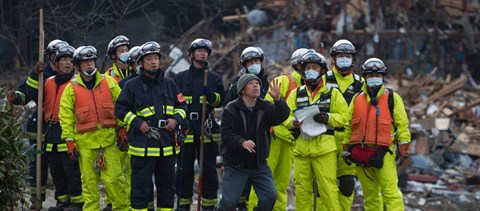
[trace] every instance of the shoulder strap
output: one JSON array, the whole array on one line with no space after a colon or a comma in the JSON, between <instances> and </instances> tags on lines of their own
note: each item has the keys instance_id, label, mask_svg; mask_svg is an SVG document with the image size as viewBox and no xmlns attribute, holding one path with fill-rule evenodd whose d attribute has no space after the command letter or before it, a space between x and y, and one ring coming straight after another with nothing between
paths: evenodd
<instances>
[{"instance_id":1,"label":"shoulder strap","mask_svg":"<svg viewBox=\"0 0 480 211\"><path fill-rule=\"evenodd\" d=\"M389 108L392 119L393 122L394 105L394 95L393 97L394 92L393 89L389 88L385 88L389 91L388 100L388 108Z\"/></svg>"},{"instance_id":2,"label":"shoulder strap","mask_svg":"<svg viewBox=\"0 0 480 211\"><path fill-rule=\"evenodd\" d=\"M286 93L284 99L287 99L292 90L296 89L297 88L297 84L296 84L294 79L292 75L290 74L282 74L284 75L288 78L289 82L289 88Z\"/></svg>"}]
</instances>

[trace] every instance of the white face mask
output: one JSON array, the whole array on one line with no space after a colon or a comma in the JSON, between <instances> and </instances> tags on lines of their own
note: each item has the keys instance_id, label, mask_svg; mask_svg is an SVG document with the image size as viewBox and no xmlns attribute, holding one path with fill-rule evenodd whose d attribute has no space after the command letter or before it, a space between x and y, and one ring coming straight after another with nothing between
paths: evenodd
<instances>
[{"instance_id":1,"label":"white face mask","mask_svg":"<svg viewBox=\"0 0 480 211\"><path fill-rule=\"evenodd\" d=\"M83 74L85 74L87 76L91 76L95 75L95 74L97 70L96 67L94 70L90 70L88 71L82 70Z\"/></svg>"},{"instance_id":2,"label":"white face mask","mask_svg":"<svg viewBox=\"0 0 480 211\"><path fill-rule=\"evenodd\" d=\"M124 64L127 64L128 63L128 59L129 55L128 53L122 53L119 57L119 61Z\"/></svg>"},{"instance_id":3,"label":"white face mask","mask_svg":"<svg viewBox=\"0 0 480 211\"><path fill-rule=\"evenodd\" d=\"M139 74L141 70L141 68L142 67L138 66L136 68L136 73Z\"/></svg>"},{"instance_id":4,"label":"white face mask","mask_svg":"<svg viewBox=\"0 0 480 211\"><path fill-rule=\"evenodd\" d=\"M247 67L248 73L255 74L253 75L258 75L260 73L261 69L261 65L259 64L253 64Z\"/></svg>"},{"instance_id":5,"label":"white face mask","mask_svg":"<svg viewBox=\"0 0 480 211\"><path fill-rule=\"evenodd\" d=\"M371 77L373 78L369 78L366 80L368 87L374 87L381 86L383 83L383 78L379 77Z\"/></svg>"},{"instance_id":6,"label":"white face mask","mask_svg":"<svg viewBox=\"0 0 480 211\"><path fill-rule=\"evenodd\" d=\"M310 81L314 81L314 80L318 79L319 75L319 72L316 71L312 69L308 69L310 70L306 70L305 73L306 80Z\"/></svg>"},{"instance_id":7,"label":"white face mask","mask_svg":"<svg viewBox=\"0 0 480 211\"><path fill-rule=\"evenodd\" d=\"M351 67L352 65L352 58L342 57L338 57L340 58L336 58L336 66L341 69L346 69Z\"/></svg>"}]
</instances>

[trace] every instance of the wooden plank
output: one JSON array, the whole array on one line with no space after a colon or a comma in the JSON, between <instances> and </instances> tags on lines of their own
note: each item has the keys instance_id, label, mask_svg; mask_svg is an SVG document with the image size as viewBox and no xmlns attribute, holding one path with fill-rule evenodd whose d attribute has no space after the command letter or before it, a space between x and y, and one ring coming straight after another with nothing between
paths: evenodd
<instances>
[{"instance_id":1,"label":"wooden plank","mask_svg":"<svg viewBox=\"0 0 480 211\"><path fill-rule=\"evenodd\" d=\"M468 78L462 75L462 76L458 78L448 85L428 98L428 103L430 103L453 92L462 87L463 87L465 82Z\"/></svg>"}]
</instances>

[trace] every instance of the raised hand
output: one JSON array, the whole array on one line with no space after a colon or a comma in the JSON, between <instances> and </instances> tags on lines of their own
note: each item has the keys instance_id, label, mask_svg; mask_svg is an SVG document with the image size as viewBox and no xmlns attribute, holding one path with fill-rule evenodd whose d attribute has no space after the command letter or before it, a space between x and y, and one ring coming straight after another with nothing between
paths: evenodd
<instances>
[{"instance_id":1,"label":"raised hand","mask_svg":"<svg viewBox=\"0 0 480 211\"><path fill-rule=\"evenodd\" d=\"M271 97L275 100L279 100L280 98L280 88L281 84L278 81L278 79L274 79L269 85L269 93Z\"/></svg>"}]
</instances>

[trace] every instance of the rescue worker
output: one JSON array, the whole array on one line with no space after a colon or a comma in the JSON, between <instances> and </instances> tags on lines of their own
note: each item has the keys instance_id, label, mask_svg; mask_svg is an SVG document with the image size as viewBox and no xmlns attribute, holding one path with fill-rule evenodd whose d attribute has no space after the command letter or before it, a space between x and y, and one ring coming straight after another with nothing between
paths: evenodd
<instances>
[{"instance_id":1,"label":"rescue worker","mask_svg":"<svg viewBox=\"0 0 480 211\"><path fill-rule=\"evenodd\" d=\"M44 51L44 55L49 59L47 64L40 62L36 64L34 69L30 75L18 88L15 92L11 91L7 93L7 98L9 102L18 105L24 105L34 98L27 93L27 89L31 89L38 90L38 75L40 72L44 72L44 80L56 74L56 68L53 60L56 52L60 47L68 45L68 43L57 39L50 42ZM30 187L30 198L32 205L30 206L30 210L36 210L36 205L35 201L36 195L36 155L34 155L29 164L29 173L30 177L29 181ZM27 137L31 146L36 149L37 119L37 111L35 110L28 120L26 128L27 132ZM48 170L48 162L46 153L42 153L41 158L41 202L45 201L46 195L46 189ZM46 129L46 124L42 124L42 134L44 134ZM41 149L45 149L44 145Z\"/></svg>"},{"instance_id":2,"label":"rescue worker","mask_svg":"<svg viewBox=\"0 0 480 211\"><path fill-rule=\"evenodd\" d=\"M305 84L291 92L287 102L291 110L301 109L306 106L318 105L320 112L313 116L313 120L317 123L323 124L327 126L328 130L321 134L307 139L300 135L296 140L295 147L293 151L294 157L294 168L295 188L296 192L295 203L297 210L313 210L313 200L308 199L314 199L312 181L315 180L318 185L322 204L326 210L340 210L338 199L338 188L336 184L336 150L335 139L333 135L333 128L343 127L346 122L345 116L345 112L347 105L340 92L336 88L329 91L322 80L322 76L327 70L325 58L311 49L304 54L300 60L301 66L300 72ZM291 112L291 119L284 122L288 129L300 128L302 123L293 118L295 113Z\"/></svg>"},{"instance_id":3,"label":"rescue worker","mask_svg":"<svg viewBox=\"0 0 480 211\"><path fill-rule=\"evenodd\" d=\"M149 41L141 46L137 62L140 66L140 75L128 81L123 88L115 107L115 116L126 123L128 128L129 153L131 157L132 175L130 201L133 210L147 210L148 204L153 195L152 175L154 177L157 194L157 210L173 210L174 206L175 182L175 156L178 152L177 142L174 138L175 129L179 123L183 121L186 116L185 110L186 108L185 99L173 81L164 77L164 73L160 68L160 46L157 42Z\"/></svg>"},{"instance_id":4,"label":"rescue worker","mask_svg":"<svg viewBox=\"0 0 480 211\"><path fill-rule=\"evenodd\" d=\"M118 124L120 130L122 130L114 115L114 104L118 97L121 91L114 79L107 75L101 74L97 71L95 63L97 56L97 50L92 46L81 46L75 50L73 57L72 62L79 75L65 87L60 103L59 119L62 130L62 139L66 140L69 158L74 160L78 159L81 174L84 203L83 210L100 210L100 198L98 186L100 177L101 177L106 190L113 201L113 210L129 210L128 204L127 189L123 173L119 156L119 150L115 143L117 139L116 134ZM126 142L126 137L121 138Z\"/></svg>"},{"instance_id":5,"label":"rescue worker","mask_svg":"<svg viewBox=\"0 0 480 211\"><path fill-rule=\"evenodd\" d=\"M189 210L192 203L194 179L194 164L196 159L199 160L200 150L202 102L205 96L207 104L205 122L204 147L201 206L203 210L213 210L217 203L218 179L216 168L216 158L219 154L219 150L217 142L220 141L220 128L213 116L215 108L221 107L224 92L222 76L208 69L208 64L207 59L211 54L213 46L210 40L199 38L192 41L187 51L191 64L188 70L178 73L175 77L175 82L186 99L187 107L187 114L186 125L188 125L188 134L185 140L185 144L182 148L179 164L181 166L177 172L178 181L177 186L180 199L180 210ZM207 80L207 85L204 86L205 71L208 71Z\"/></svg>"},{"instance_id":6,"label":"rescue worker","mask_svg":"<svg viewBox=\"0 0 480 211\"><path fill-rule=\"evenodd\" d=\"M59 48L56 52L53 61L57 70L57 74L46 79L44 85L44 101L43 114L47 128L45 136L45 142L46 146L45 150L49 163L50 171L55 188L55 198L57 201L57 205L48 209L50 211L63 210L70 207L71 210L81 210L83 203L79 167L77 161L73 161L68 158L66 142L61 139L61 129L58 116L60 99L65 87L74 76L73 66L71 62L75 49L71 46L67 45ZM38 90L27 87L28 96L32 96L35 101L38 99Z\"/></svg>"},{"instance_id":7,"label":"rescue worker","mask_svg":"<svg viewBox=\"0 0 480 211\"><path fill-rule=\"evenodd\" d=\"M277 80L271 84L269 94L274 100L274 104L259 98L261 86L261 82L259 78L252 74L245 74L239 80L237 84L237 89L240 97L228 104L223 111L221 128L222 138L221 152L224 157L225 169L222 181L222 197L217 211L229 211L234 210L242 193L242 189L249 180L259 197L258 203L254 209L261 211L269 211L273 209L277 195L274 184L271 170L267 164L266 159L269 155L270 143L270 128L280 124L288 118L290 111L284 100L280 96L280 86Z\"/></svg>"},{"instance_id":8,"label":"rescue worker","mask_svg":"<svg viewBox=\"0 0 480 211\"><path fill-rule=\"evenodd\" d=\"M366 86L363 86L362 91L354 97L350 105L348 115L349 120L345 127L344 145L343 150L342 157L357 163L356 171L361 184L364 196L364 206L366 211L375 210L393 210L404 210L404 206L402 194L397 185L398 181L395 158L396 144L399 143L399 151L402 159L406 159L411 138L408 119L402 98L391 90L384 87L384 78L387 73L387 68L383 62L377 58L369 58L362 66L361 73L366 82ZM365 156L367 154L365 150L376 151L371 160ZM358 157L359 153L363 157L372 161L371 163L364 163L365 160Z\"/></svg>"},{"instance_id":9,"label":"rescue worker","mask_svg":"<svg viewBox=\"0 0 480 211\"><path fill-rule=\"evenodd\" d=\"M122 87L123 89L124 84L129 80L133 78L138 76L140 72L140 67L136 62L136 58L137 60L140 50L140 46L135 46L131 48L128 53L129 54L128 61L129 64L131 69L136 70L132 74L120 80L118 83L121 89Z\"/></svg>"},{"instance_id":10,"label":"rescue worker","mask_svg":"<svg viewBox=\"0 0 480 211\"><path fill-rule=\"evenodd\" d=\"M129 54L128 54L130 46L129 40L126 36L122 35L118 35L108 43L106 56L113 61L112 67L106 70L105 74L113 77L118 84L122 79L135 74L135 70L129 65ZM119 154L123 171L126 173L125 178L127 185L127 193L131 192L130 191L130 186L131 170L127 151L128 145L121 145L122 141L118 141L117 145L120 149ZM106 206L102 211L111 211L112 207L111 196L108 196L108 190L104 200Z\"/></svg>"},{"instance_id":11,"label":"rescue worker","mask_svg":"<svg viewBox=\"0 0 480 211\"><path fill-rule=\"evenodd\" d=\"M122 35L118 35L113 39L109 42L107 49L107 57L114 61L111 67L106 70L106 74L112 76L118 83L122 79L132 74L135 74L135 70L129 64L129 54L130 44L129 40L126 36Z\"/></svg>"},{"instance_id":12,"label":"rescue worker","mask_svg":"<svg viewBox=\"0 0 480 211\"><path fill-rule=\"evenodd\" d=\"M268 88L268 76L262 65L264 58L264 53L262 49L258 47L251 46L244 49L241 54L239 59L238 64L243 68L241 72L230 85L225 97L223 104L223 106L234 100L240 96L237 93L237 89L236 84L241 75L246 74L252 74L256 76L261 79L262 83L260 98L264 99L267 94Z\"/></svg>"},{"instance_id":13,"label":"rescue worker","mask_svg":"<svg viewBox=\"0 0 480 211\"><path fill-rule=\"evenodd\" d=\"M274 127L271 132L272 137L270 147L270 154L267 160L267 162L272 172L274 182L278 197L277 198L274 209L278 211L282 210L286 210L287 204L287 189L290 182L290 177L293 159L293 151L295 140L293 135L290 130L281 124ZM291 65L294 70L290 73L281 75L273 79L271 83L274 81L278 81L282 86L280 86L280 95L283 99L287 99L291 91L302 85L301 80L301 76L297 71L298 60L308 50L304 48L300 48L293 52L291 59ZM248 209L251 210L256 206L258 200L254 190L250 190ZM273 98L269 95L265 96L266 101L274 102Z\"/></svg>"},{"instance_id":14,"label":"rescue worker","mask_svg":"<svg viewBox=\"0 0 480 211\"><path fill-rule=\"evenodd\" d=\"M335 42L330 53L333 63L333 69L327 72L322 78L328 90L335 88L341 92L348 106L352 100L353 96L357 93L360 92L363 84L363 79L358 75L354 73L353 63L356 52L354 45L350 41L342 39ZM356 172L354 165L347 165L341 155L343 151L343 144L344 128L342 126L334 131L337 148L337 177L339 189L339 202L342 210L349 211L353 202L354 196L354 189Z\"/></svg>"}]
</instances>

